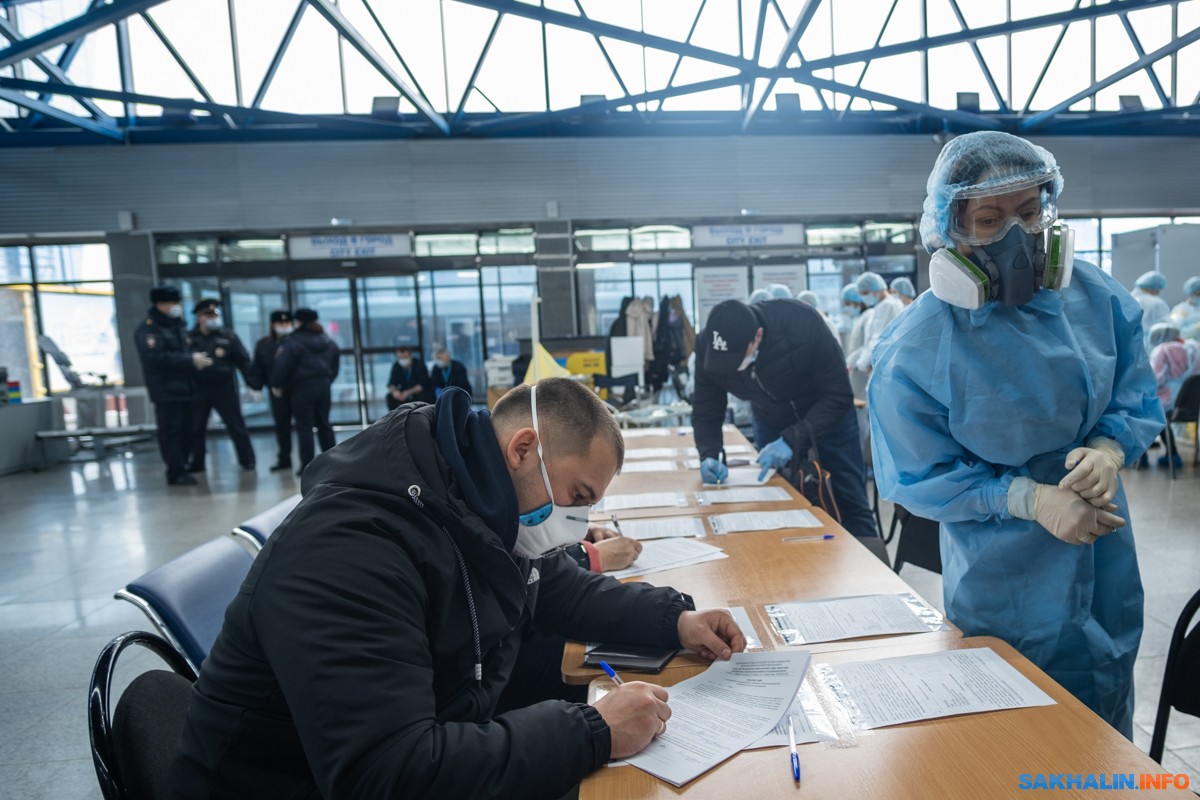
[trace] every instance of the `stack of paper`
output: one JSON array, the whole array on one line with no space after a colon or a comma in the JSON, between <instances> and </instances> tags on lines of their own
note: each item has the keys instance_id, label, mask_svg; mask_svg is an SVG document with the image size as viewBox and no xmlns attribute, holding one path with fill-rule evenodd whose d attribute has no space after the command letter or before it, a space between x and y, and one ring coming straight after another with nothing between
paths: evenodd
<instances>
[{"instance_id":1,"label":"stack of paper","mask_svg":"<svg viewBox=\"0 0 1200 800\"><path fill-rule=\"evenodd\" d=\"M807 509L792 509L781 511L746 512L716 515L709 517L710 524L715 534L724 534L748 531L775 530L787 528L822 527L822 523Z\"/></svg>"},{"instance_id":2,"label":"stack of paper","mask_svg":"<svg viewBox=\"0 0 1200 800\"><path fill-rule=\"evenodd\" d=\"M642 575L727 558L728 556L718 548L685 538L676 538L645 542L642 551L632 566L624 570L609 572L608 574L618 579Z\"/></svg>"},{"instance_id":3,"label":"stack of paper","mask_svg":"<svg viewBox=\"0 0 1200 800\"><path fill-rule=\"evenodd\" d=\"M654 492L633 494L607 496L599 503L593 506L592 511L600 513L609 513L617 510L660 507L685 507L689 506L687 493L681 492Z\"/></svg>"},{"instance_id":4,"label":"stack of paper","mask_svg":"<svg viewBox=\"0 0 1200 800\"><path fill-rule=\"evenodd\" d=\"M728 477L719 484L713 483L705 483L705 487L721 486L725 487L750 486L759 486L770 480L776 473L775 469L770 469L760 478L762 471L760 467L730 467ZM697 462L695 468L700 467Z\"/></svg>"},{"instance_id":5,"label":"stack of paper","mask_svg":"<svg viewBox=\"0 0 1200 800\"><path fill-rule=\"evenodd\" d=\"M787 711L772 731L745 749L758 749L790 745L788 723L789 717L794 725L796 744L824 741L834 741L838 739L835 728L824 711L816 694L807 681L802 684Z\"/></svg>"},{"instance_id":6,"label":"stack of paper","mask_svg":"<svg viewBox=\"0 0 1200 800\"><path fill-rule=\"evenodd\" d=\"M813 670L831 689L845 708L853 725L862 730L954 715L1055 704L1051 698L990 648L972 648L834 665L820 664Z\"/></svg>"},{"instance_id":7,"label":"stack of paper","mask_svg":"<svg viewBox=\"0 0 1200 800\"><path fill-rule=\"evenodd\" d=\"M677 470L676 462L672 460L647 460L645 461L627 461L622 465L621 473L648 472L669 472Z\"/></svg>"},{"instance_id":8,"label":"stack of paper","mask_svg":"<svg viewBox=\"0 0 1200 800\"><path fill-rule=\"evenodd\" d=\"M792 498L782 487L741 488L732 487L713 491L696 492L697 501L702 505L711 504L749 503L787 501Z\"/></svg>"},{"instance_id":9,"label":"stack of paper","mask_svg":"<svg viewBox=\"0 0 1200 800\"><path fill-rule=\"evenodd\" d=\"M663 517L654 519L634 520L627 520L619 523L620 531L624 536L644 541L654 539L685 537L705 537L705 531L703 519L699 517Z\"/></svg>"},{"instance_id":10,"label":"stack of paper","mask_svg":"<svg viewBox=\"0 0 1200 800\"><path fill-rule=\"evenodd\" d=\"M760 739L774 728L795 697L808 666L809 654L805 652L736 653L729 661L717 661L703 673L673 686L670 691L671 718L663 735L654 740L640 753L627 759L629 763L676 786L683 785Z\"/></svg>"},{"instance_id":11,"label":"stack of paper","mask_svg":"<svg viewBox=\"0 0 1200 800\"><path fill-rule=\"evenodd\" d=\"M626 450L625 455L626 461L633 460L672 458L679 454L676 448L667 447L665 448L653 448L631 449Z\"/></svg>"},{"instance_id":12,"label":"stack of paper","mask_svg":"<svg viewBox=\"0 0 1200 800\"><path fill-rule=\"evenodd\" d=\"M767 605L765 610L779 635L787 645L809 644L870 636L929 632L947 629L940 613L911 593L902 593L835 598Z\"/></svg>"}]
</instances>

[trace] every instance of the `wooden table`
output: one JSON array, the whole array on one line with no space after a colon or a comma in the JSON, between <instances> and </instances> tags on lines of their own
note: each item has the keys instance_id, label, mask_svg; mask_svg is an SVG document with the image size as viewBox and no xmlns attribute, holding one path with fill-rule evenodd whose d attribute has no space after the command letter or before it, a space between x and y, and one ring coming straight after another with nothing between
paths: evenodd
<instances>
[{"instance_id":1,"label":"wooden table","mask_svg":"<svg viewBox=\"0 0 1200 800\"><path fill-rule=\"evenodd\" d=\"M850 651L814 653L813 663L841 663L964 648L990 647L1055 700L1056 705L937 719L867 731L854 731L825 686L808 677L840 738L835 742L805 744L799 747L803 778L799 785L793 783L787 747L742 752L679 789L631 766L602 768L581 782L579 800L644 800L685 796L701 798L888 798L892 800L919 800L1033 797L1074 798L1196 798L1191 792L1178 790L1138 791L1057 790L1022 792L1019 788L1020 775L1096 774L1097 779L1114 774L1163 773L1158 765L1007 644L997 639L983 638L898 643ZM671 670L645 680L668 686L698 673L703 667ZM594 681L592 692L607 685L606 678Z\"/></svg>"}]
</instances>

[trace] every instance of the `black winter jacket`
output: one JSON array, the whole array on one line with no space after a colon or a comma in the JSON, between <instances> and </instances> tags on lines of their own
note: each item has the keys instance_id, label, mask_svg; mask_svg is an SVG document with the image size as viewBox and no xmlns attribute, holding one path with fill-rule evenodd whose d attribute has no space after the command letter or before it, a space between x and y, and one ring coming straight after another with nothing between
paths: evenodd
<instances>
[{"instance_id":1,"label":"black winter jacket","mask_svg":"<svg viewBox=\"0 0 1200 800\"><path fill-rule=\"evenodd\" d=\"M459 387L471 395L473 391L465 365L460 361L451 359L448 377L441 368L435 364L431 374L432 387L435 395L441 390L451 387Z\"/></svg>"},{"instance_id":2,"label":"black winter jacket","mask_svg":"<svg viewBox=\"0 0 1200 800\"><path fill-rule=\"evenodd\" d=\"M676 621L691 602L673 590L618 581L582 570L560 553L533 562L511 555L504 541L516 537L516 497L506 472L483 474L468 454L477 482L443 456L441 415L453 412L456 435L479 450L493 448L492 461L502 459L486 412L470 412L466 396L451 389L436 406L406 405L316 459L303 474L304 499L268 540L234 602L196 685L170 779L172 798L454 798L557 798L610 757L610 732L595 708L554 699L497 715L493 713L529 627L586 641L621 640L677 646ZM473 512L464 498L499 493L508 493L491 507L506 509L499 534ZM477 680L475 622L483 667Z\"/></svg>"},{"instance_id":3,"label":"black winter jacket","mask_svg":"<svg viewBox=\"0 0 1200 800\"><path fill-rule=\"evenodd\" d=\"M164 315L152 306L148 311L147 317L135 330L135 341L143 369L145 383L153 403L188 402L192 399L196 371L193 364L190 341L183 320Z\"/></svg>"},{"instance_id":4,"label":"black winter jacket","mask_svg":"<svg viewBox=\"0 0 1200 800\"><path fill-rule=\"evenodd\" d=\"M259 339L255 344L253 358L250 369L245 375L246 382L253 390L262 390L270 386L271 374L280 345L283 338L272 333Z\"/></svg>"},{"instance_id":5,"label":"black winter jacket","mask_svg":"<svg viewBox=\"0 0 1200 800\"><path fill-rule=\"evenodd\" d=\"M434 403L435 397L430 376L424 361L418 356L414 356L409 369L405 370L398 361L393 361L387 385L402 390L408 389L419 384L423 390L417 396L409 398L408 402L419 402Z\"/></svg>"},{"instance_id":6,"label":"black winter jacket","mask_svg":"<svg viewBox=\"0 0 1200 800\"><path fill-rule=\"evenodd\" d=\"M232 380L238 371L248 377L251 364L249 356L239 338L232 329L221 327L209 332L203 332L198 325L188 332L192 351L204 353L214 360L212 365L196 374L196 382L202 384L217 384Z\"/></svg>"},{"instance_id":7,"label":"black winter jacket","mask_svg":"<svg viewBox=\"0 0 1200 800\"><path fill-rule=\"evenodd\" d=\"M322 381L331 385L338 374L340 357L337 345L327 335L303 329L299 329L283 338L277 351L270 378L270 387L291 390L298 384L313 381Z\"/></svg>"},{"instance_id":8,"label":"black winter jacket","mask_svg":"<svg viewBox=\"0 0 1200 800\"><path fill-rule=\"evenodd\" d=\"M744 371L720 374L704 367L711 345L711 332L705 329L697 346L697 372L693 403L693 423L697 448L701 459L719 456L723 446L721 427L724 420L728 393L751 402L753 415L784 431L782 436L797 457L802 458L810 444L803 420L807 420L818 439L844 419L853 408L853 396L842 351L819 313L806 303L792 299L776 299L750 305L764 331L756 361Z\"/></svg>"}]
</instances>

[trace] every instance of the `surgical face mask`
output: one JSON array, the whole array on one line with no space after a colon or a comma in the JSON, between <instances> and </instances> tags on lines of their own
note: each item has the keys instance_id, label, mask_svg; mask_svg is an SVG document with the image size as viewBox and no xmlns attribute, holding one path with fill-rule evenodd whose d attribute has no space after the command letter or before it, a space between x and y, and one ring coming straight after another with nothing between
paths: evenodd
<instances>
[{"instance_id":1,"label":"surgical face mask","mask_svg":"<svg viewBox=\"0 0 1200 800\"><path fill-rule=\"evenodd\" d=\"M520 515L518 533L514 549L517 554L529 558L536 558L559 547L581 541L587 533L588 523L586 510L554 505L554 495L546 469L537 417L536 400L536 385L531 390L531 411L533 426L537 435L537 450L544 486L550 499L547 503L529 512Z\"/></svg>"},{"instance_id":2,"label":"surgical face mask","mask_svg":"<svg viewBox=\"0 0 1200 800\"><path fill-rule=\"evenodd\" d=\"M447 360L437 360L437 366L444 369L450 367L450 362Z\"/></svg>"},{"instance_id":3,"label":"surgical face mask","mask_svg":"<svg viewBox=\"0 0 1200 800\"><path fill-rule=\"evenodd\" d=\"M754 351L744 359L738 368L738 372L744 371L752 365L756 361L759 350L757 346Z\"/></svg>"},{"instance_id":4,"label":"surgical face mask","mask_svg":"<svg viewBox=\"0 0 1200 800\"><path fill-rule=\"evenodd\" d=\"M864 304L868 307L874 307L878 303L879 299L877 295L871 294L866 294L860 293Z\"/></svg>"},{"instance_id":5,"label":"surgical face mask","mask_svg":"<svg viewBox=\"0 0 1200 800\"><path fill-rule=\"evenodd\" d=\"M181 305L173 305L168 308L167 315L172 318L177 319L182 318L183 314L183 310Z\"/></svg>"},{"instance_id":6,"label":"surgical face mask","mask_svg":"<svg viewBox=\"0 0 1200 800\"><path fill-rule=\"evenodd\" d=\"M1200 307L1200 295L1190 296L1189 300L1190 304L1197 307Z\"/></svg>"},{"instance_id":7,"label":"surgical face mask","mask_svg":"<svg viewBox=\"0 0 1200 800\"><path fill-rule=\"evenodd\" d=\"M847 317L851 319L857 318L861 313L861 309L857 305L853 306L843 306L843 314Z\"/></svg>"},{"instance_id":8,"label":"surgical face mask","mask_svg":"<svg viewBox=\"0 0 1200 800\"><path fill-rule=\"evenodd\" d=\"M1074 233L1066 224L1056 224L1039 234L1028 233L1019 226L1011 227L1002 239L992 244L974 248L969 259L956 250L940 249L931 258L930 269L931 288L935 296L952 305L967 309L975 309L990 301L998 301L1007 306L1021 306L1031 301L1036 291L1042 289L1061 290L1069 287L1073 266Z\"/></svg>"},{"instance_id":9,"label":"surgical face mask","mask_svg":"<svg viewBox=\"0 0 1200 800\"><path fill-rule=\"evenodd\" d=\"M221 321L219 315L204 319L202 325L206 331L212 331L217 329L221 326Z\"/></svg>"},{"instance_id":10,"label":"surgical face mask","mask_svg":"<svg viewBox=\"0 0 1200 800\"><path fill-rule=\"evenodd\" d=\"M412 358L397 358L398 363L402 368L407 369L411 366L412 362Z\"/></svg>"},{"instance_id":11,"label":"surgical face mask","mask_svg":"<svg viewBox=\"0 0 1200 800\"><path fill-rule=\"evenodd\" d=\"M293 330L292 325L277 325L273 327L274 332L279 338L290 334Z\"/></svg>"}]
</instances>

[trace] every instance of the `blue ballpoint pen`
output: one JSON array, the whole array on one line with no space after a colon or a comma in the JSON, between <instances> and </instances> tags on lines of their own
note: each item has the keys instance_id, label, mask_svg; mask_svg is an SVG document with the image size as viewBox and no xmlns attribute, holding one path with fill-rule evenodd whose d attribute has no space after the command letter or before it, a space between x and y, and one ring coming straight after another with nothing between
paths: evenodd
<instances>
[{"instance_id":1,"label":"blue ballpoint pen","mask_svg":"<svg viewBox=\"0 0 1200 800\"><path fill-rule=\"evenodd\" d=\"M599 665L613 682L618 685L623 685L623 681L611 667L604 661L600 661Z\"/></svg>"},{"instance_id":2,"label":"blue ballpoint pen","mask_svg":"<svg viewBox=\"0 0 1200 800\"><path fill-rule=\"evenodd\" d=\"M801 778L800 765L797 750L792 718L789 714L789 734L791 754L791 763L794 781L799 782Z\"/></svg>"}]
</instances>

